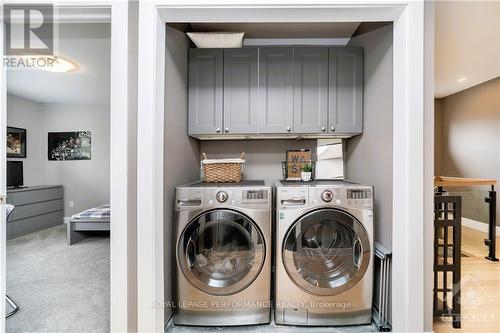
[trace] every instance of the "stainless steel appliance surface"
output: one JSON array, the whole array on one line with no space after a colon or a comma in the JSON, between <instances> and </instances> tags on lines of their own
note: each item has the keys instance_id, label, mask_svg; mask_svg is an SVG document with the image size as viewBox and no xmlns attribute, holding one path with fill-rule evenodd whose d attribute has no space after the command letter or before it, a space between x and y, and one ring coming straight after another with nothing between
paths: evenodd
<instances>
[{"instance_id":1,"label":"stainless steel appliance surface","mask_svg":"<svg viewBox=\"0 0 500 333\"><path fill-rule=\"evenodd\" d=\"M175 302L176 310L173 321L178 325L211 326L224 326L262 324L270 322L271 307L270 290L271 286L272 208L272 184L264 181L245 181L240 183L222 184L193 183L177 188L175 202L176 215L174 229L176 259Z\"/></svg>"},{"instance_id":2,"label":"stainless steel appliance surface","mask_svg":"<svg viewBox=\"0 0 500 333\"><path fill-rule=\"evenodd\" d=\"M329 180L306 183L276 182L276 205L275 290L275 320L276 324L313 326L369 324L371 320L372 306L373 276L373 187L346 181Z\"/></svg>"}]
</instances>

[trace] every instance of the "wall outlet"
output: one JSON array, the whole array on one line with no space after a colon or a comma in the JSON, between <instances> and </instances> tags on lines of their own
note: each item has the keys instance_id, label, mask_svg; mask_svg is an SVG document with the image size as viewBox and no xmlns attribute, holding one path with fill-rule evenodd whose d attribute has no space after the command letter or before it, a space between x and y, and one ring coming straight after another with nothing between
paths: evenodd
<instances>
[{"instance_id":1,"label":"wall outlet","mask_svg":"<svg viewBox=\"0 0 500 333\"><path fill-rule=\"evenodd\" d=\"M74 201L69 201L69 207L72 208L74 207Z\"/></svg>"}]
</instances>

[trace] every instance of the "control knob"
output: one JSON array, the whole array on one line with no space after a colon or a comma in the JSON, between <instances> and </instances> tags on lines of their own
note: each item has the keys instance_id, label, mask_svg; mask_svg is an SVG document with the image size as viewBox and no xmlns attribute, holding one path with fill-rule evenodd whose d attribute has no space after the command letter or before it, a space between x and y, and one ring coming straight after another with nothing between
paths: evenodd
<instances>
[{"instance_id":1,"label":"control knob","mask_svg":"<svg viewBox=\"0 0 500 333\"><path fill-rule=\"evenodd\" d=\"M216 198L218 202L222 203L227 201L228 197L228 196L227 192L223 191L220 191L216 193Z\"/></svg>"},{"instance_id":2,"label":"control knob","mask_svg":"<svg viewBox=\"0 0 500 333\"><path fill-rule=\"evenodd\" d=\"M322 194L321 196L323 201L326 202L328 202L332 201L333 197L333 193L329 190L325 190Z\"/></svg>"}]
</instances>

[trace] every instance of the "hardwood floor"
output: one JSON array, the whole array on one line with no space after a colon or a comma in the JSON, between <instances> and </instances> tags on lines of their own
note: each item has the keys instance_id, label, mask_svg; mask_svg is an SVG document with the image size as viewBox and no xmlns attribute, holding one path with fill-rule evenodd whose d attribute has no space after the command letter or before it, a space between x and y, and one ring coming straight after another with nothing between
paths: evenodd
<instances>
[{"instance_id":1,"label":"hardwood floor","mask_svg":"<svg viewBox=\"0 0 500 333\"><path fill-rule=\"evenodd\" d=\"M461 291L462 321L461 329L454 329L451 324L451 318L435 318L434 323L434 331L439 333L444 332L472 332L476 333L485 332L500 332L500 262L493 262L483 259L487 253L487 247L483 244L487 234L466 227L462 227L462 252L468 257L462 257L462 287ZM497 257L500 257L500 237L497 237Z\"/></svg>"}]
</instances>

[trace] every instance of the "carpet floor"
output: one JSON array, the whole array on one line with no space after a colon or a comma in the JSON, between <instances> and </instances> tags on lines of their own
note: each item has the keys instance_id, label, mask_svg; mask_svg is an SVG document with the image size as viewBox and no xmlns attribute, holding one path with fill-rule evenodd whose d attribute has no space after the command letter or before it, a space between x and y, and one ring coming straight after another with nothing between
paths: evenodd
<instances>
[{"instance_id":1,"label":"carpet floor","mask_svg":"<svg viewBox=\"0 0 500 333\"><path fill-rule=\"evenodd\" d=\"M19 312L6 321L6 332L109 332L110 264L109 234L92 236L72 246L66 245L66 225L60 225L7 241L7 293L20 307ZM7 305L7 312L11 309Z\"/></svg>"}]
</instances>

